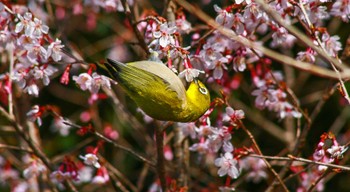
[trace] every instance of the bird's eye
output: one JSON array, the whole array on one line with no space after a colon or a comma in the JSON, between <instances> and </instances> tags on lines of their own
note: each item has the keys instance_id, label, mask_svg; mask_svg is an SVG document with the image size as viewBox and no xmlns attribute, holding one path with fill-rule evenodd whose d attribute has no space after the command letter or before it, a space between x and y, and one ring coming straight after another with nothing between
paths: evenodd
<instances>
[{"instance_id":1,"label":"bird's eye","mask_svg":"<svg viewBox=\"0 0 350 192\"><path fill-rule=\"evenodd\" d=\"M208 92L206 88L202 87L200 87L199 90L202 94L206 95Z\"/></svg>"}]
</instances>

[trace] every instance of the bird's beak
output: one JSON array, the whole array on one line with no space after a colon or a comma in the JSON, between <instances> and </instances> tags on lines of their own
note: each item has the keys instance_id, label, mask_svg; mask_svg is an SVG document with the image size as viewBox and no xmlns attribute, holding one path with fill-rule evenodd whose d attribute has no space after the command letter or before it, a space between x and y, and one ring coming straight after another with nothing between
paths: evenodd
<instances>
[{"instance_id":1,"label":"bird's beak","mask_svg":"<svg viewBox=\"0 0 350 192\"><path fill-rule=\"evenodd\" d=\"M196 78L193 79L193 80L195 84L200 85L198 83L198 79Z\"/></svg>"}]
</instances>

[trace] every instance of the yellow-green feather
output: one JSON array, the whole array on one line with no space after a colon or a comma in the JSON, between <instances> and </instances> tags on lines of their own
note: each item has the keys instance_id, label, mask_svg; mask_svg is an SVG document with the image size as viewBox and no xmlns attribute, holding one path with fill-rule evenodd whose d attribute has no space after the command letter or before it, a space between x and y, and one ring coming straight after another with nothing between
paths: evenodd
<instances>
[{"instance_id":1,"label":"yellow-green feather","mask_svg":"<svg viewBox=\"0 0 350 192\"><path fill-rule=\"evenodd\" d=\"M195 121L197 119L209 108L210 99L209 94L204 95L198 91L200 86L205 87L199 80L196 84L193 81L186 92L185 89L181 81L171 70L161 63L149 61L142 61L124 64L108 60L108 63L105 64L111 75L111 76L115 78L127 93L145 113L154 118L159 120L163 120L183 122Z\"/></svg>"}]
</instances>

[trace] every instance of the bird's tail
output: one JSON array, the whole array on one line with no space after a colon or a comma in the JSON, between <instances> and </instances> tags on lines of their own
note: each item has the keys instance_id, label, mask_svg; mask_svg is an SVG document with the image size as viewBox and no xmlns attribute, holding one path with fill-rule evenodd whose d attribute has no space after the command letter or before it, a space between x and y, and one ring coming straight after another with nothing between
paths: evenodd
<instances>
[{"instance_id":1,"label":"bird's tail","mask_svg":"<svg viewBox=\"0 0 350 192\"><path fill-rule=\"evenodd\" d=\"M107 58L107 62L103 63L105 64L97 63L96 64L97 68L97 72L101 74L109 77L118 81L119 80L120 80L119 74L123 67L125 67L125 64L117 61L112 60Z\"/></svg>"}]
</instances>

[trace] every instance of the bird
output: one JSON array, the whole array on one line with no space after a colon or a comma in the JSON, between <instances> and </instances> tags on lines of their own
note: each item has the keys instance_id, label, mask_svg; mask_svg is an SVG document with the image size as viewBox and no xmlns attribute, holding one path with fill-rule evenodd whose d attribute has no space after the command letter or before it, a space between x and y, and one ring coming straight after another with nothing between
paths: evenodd
<instances>
[{"instance_id":1,"label":"bird","mask_svg":"<svg viewBox=\"0 0 350 192\"><path fill-rule=\"evenodd\" d=\"M108 76L117 82L127 94L146 114L155 119L164 121L183 122L191 122L195 121L203 115L207 111L210 106L210 95L208 90L202 82L196 78L191 82L186 90L184 85L179 77L174 72L161 62L151 61L140 61L125 63L120 62L110 59L106 59L104 66L98 65L108 72Z\"/></svg>"}]
</instances>

